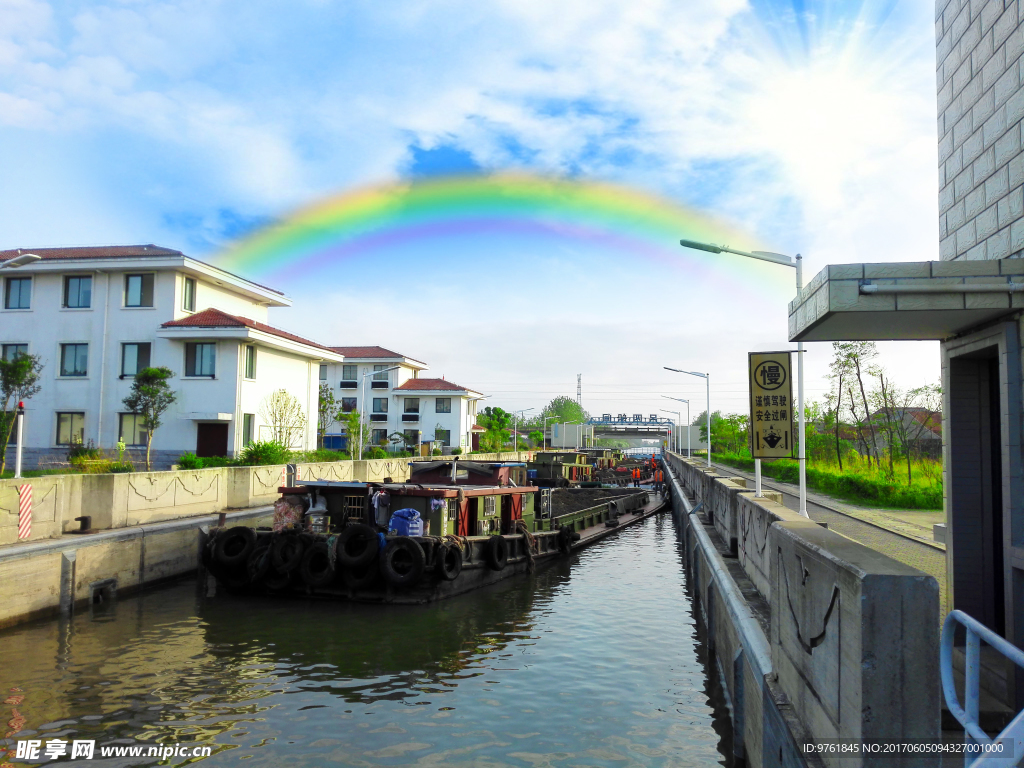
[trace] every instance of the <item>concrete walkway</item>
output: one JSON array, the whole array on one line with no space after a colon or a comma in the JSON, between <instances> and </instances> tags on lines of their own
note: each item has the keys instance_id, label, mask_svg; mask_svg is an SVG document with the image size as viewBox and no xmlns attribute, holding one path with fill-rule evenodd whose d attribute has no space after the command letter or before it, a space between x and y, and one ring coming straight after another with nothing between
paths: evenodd
<instances>
[{"instance_id":1,"label":"concrete walkway","mask_svg":"<svg viewBox=\"0 0 1024 768\"><path fill-rule=\"evenodd\" d=\"M830 529L901 562L935 577L940 588L940 616L945 616L948 611L946 604L946 574L945 545L932 541L930 523L945 521L941 512L898 510L883 510L855 506L822 494L808 491L808 514L813 521L826 523ZM795 485L764 477L762 484L765 490L775 490L783 493L785 507L798 510L799 488ZM720 464L714 464L715 471L725 475L739 476L750 481L748 487L753 488L753 473Z\"/></svg>"}]
</instances>

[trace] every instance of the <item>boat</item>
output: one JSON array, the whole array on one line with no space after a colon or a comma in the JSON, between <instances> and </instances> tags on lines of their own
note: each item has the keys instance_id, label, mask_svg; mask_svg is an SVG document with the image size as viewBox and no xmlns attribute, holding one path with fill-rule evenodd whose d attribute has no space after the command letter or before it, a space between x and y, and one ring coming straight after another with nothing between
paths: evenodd
<instances>
[{"instance_id":1,"label":"boat","mask_svg":"<svg viewBox=\"0 0 1024 768\"><path fill-rule=\"evenodd\" d=\"M300 595L365 602L421 604L456 596L544 566L659 512L665 504L662 494L649 487L621 488L554 489L526 485L526 468L520 463L453 461L415 462L408 483L373 483L312 480L293 487L280 487L273 527L213 529L203 549L202 564L224 589L273 595Z\"/></svg>"}]
</instances>

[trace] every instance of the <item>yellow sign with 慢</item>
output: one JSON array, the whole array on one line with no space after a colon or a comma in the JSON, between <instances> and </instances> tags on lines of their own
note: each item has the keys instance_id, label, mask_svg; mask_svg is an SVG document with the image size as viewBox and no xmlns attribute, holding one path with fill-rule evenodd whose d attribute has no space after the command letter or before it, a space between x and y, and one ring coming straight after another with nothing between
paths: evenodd
<instances>
[{"instance_id":1,"label":"yellow sign with \u6162","mask_svg":"<svg viewBox=\"0 0 1024 768\"><path fill-rule=\"evenodd\" d=\"M792 395L791 358L789 351L749 353L750 419L750 440L752 457L759 459L787 458L793 456L795 431L793 423L797 416Z\"/></svg>"}]
</instances>

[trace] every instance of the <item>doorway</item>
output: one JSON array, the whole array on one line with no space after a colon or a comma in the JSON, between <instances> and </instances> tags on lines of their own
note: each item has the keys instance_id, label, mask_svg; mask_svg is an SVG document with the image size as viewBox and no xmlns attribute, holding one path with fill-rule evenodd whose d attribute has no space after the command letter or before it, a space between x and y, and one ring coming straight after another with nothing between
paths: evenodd
<instances>
[{"instance_id":1,"label":"doorway","mask_svg":"<svg viewBox=\"0 0 1024 768\"><path fill-rule=\"evenodd\" d=\"M217 457L226 456L228 451L228 423L197 423L196 457Z\"/></svg>"}]
</instances>

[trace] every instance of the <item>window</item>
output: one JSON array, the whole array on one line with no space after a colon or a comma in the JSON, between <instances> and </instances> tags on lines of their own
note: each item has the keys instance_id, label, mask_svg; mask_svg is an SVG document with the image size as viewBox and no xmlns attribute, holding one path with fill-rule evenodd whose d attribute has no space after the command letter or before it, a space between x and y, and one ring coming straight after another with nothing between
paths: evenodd
<instances>
[{"instance_id":1,"label":"window","mask_svg":"<svg viewBox=\"0 0 1024 768\"><path fill-rule=\"evenodd\" d=\"M18 355L24 354L28 354L28 344L24 343L14 343L10 344L2 344L2 355L3 359L10 361L14 360Z\"/></svg>"},{"instance_id":2,"label":"window","mask_svg":"<svg viewBox=\"0 0 1024 768\"><path fill-rule=\"evenodd\" d=\"M6 279L5 290L5 303L4 305L6 309L30 309L31 278L12 277Z\"/></svg>"},{"instance_id":3,"label":"window","mask_svg":"<svg viewBox=\"0 0 1024 768\"><path fill-rule=\"evenodd\" d=\"M372 398L372 413L388 413L388 398Z\"/></svg>"},{"instance_id":4,"label":"window","mask_svg":"<svg viewBox=\"0 0 1024 768\"><path fill-rule=\"evenodd\" d=\"M372 380L377 381L388 381L388 374L387 370L390 366L382 364L380 365L374 365L373 368L375 372L372 377Z\"/></svg>"},{"instance_id":5,"label":"window","mask_svg":"<svg viewBox=\"0 0 1024 768\"><path fill-rule=\"evenodd\" d=\"M346 413L355 411L357 408L357 398L353 398L343 397L341 400L342 412L346 412Z\"/></svg>"},{"instance_id":6,"label":"window","mask_svg":"<svg viewBox=\"0 0 1024 768\"><path fill-rule=\"evenodd\" d=\"M146 445L148 438L148 432L143 426L143 417L141 414L127 413L121 413L119 416L119 429L118 436L126 445L133 446L142 446Z\"/></svg>"},{"instance_id":7,"label":"window","mask_svg":"<svg viewBox=\"0 0 1024 768\"><path fill-rule=\"evenodd\" d=\"M322 383L327 381L328 366L323 364L319 365L319 379Z\"/></svg>"},{"instance_id":8,"label":"window","mask_svg":"<svg viewBox=\"0 0 1024 768\"><path fill-rule=\"evenodd\" d=\"M388 434L386 429L373 429L371 432L371 443L375 445L381 445L386 443L388 438Z\"/></svg>"},{"instance_id":9,"label":"window","mask_svg":"<svg viewBox=\"0 0 1024 768\"><path fill-rule=\"evenodd\" d=\"M451 521L456 520L458 507L458 502L456 498L449 498L444 500L446 503L447 519Z\"/></svg>"},{"instance_id":10,"label":"window","mask_svg":"<svg viewBox=\"0 0 1024 768\"><path fill-rule=\"evenodd\" d=\"M408 397L404 399L404 412L408 414L419 414L419 398L412 398Z\"/></svg>"},{"instance_id":11,"label":"window","mask_svg":"<svg viewBox=\"0 0 1024 768\"><path fill-rule=\"evenodd\" d=\"M66 276L64 283L64 293L63 306L66 308L89 308L91 305L91 292L92 276Z\"/></svg>"},{"instance_id":12,"label":"window","mask_svg":"<svg viewBox=\"0 0 1024 768\"><path fill-rule=\"evenodd\" d=\"M88 344L61 344L61 357L60 376L67 377L79 377L87 375L88 357Z\"/></svg>"},{"instance_id":13,"label":"window","mask_svg":"<svg viewBox=\"0 0 1024 768\"><path fill-rule=\"evenodd\" d=\"M435 402L435 413L451 413L451 398L437 398Z\"/></svg>"},{"instance_id":14,"label":"window","mask_svg":"<svg viewBox=\"0 0 1024 768\"><path fill-rule=\"evenodd\" d=\"M347 364L343 366L342 379L348 381L356 380L358 376L358 366L353 364Z\"/></svg>"},{"instance_id":15,"label":"window","mask_svg":"<svg viewBox=\"0 0 1024 768\"><path fill-rule=\"evenodd\" d=\"M419 437L420 433L419 430L407 429L403 431L406 444L411 446L419 443Z\"/></svg>"},{"instance_id":16,"label":"window","mask_svg":"<svg viewBox=\"0 0 1024 768\"><path fill-rule=\"evenodd\" d=\"M134 376L141 370L150 366L150 357L151 343L124 343L122 346L121 377Z\"/></svg>"},{"instance_id":17,"label":"window","mask_svg":"<svg viewBox=\"0 0 1024 768\"><path fill-rule=\"evenodd\" d=\"M182 308L184 311L195 312L196 280L193 278L185 277L183 282L182 301Z\"/></svg>"},{"instance_id":18,"label":"window","mask_svg":"<svg viewBox=\"0 0 1024 768\"><path fill-rule=\"evenodd\" d=\"M153 307L153 294L154 274L130 274L125 276L125 288L124 307Z\"/></svg>"},{"instance_id":19,"label":"window","mask_svg":"<svg viewBox=\"0 0 1024 768\"><path fill-rule=\"evenodd\" d=\"M444 445L451 445L450 438L451 431L442 429L435 429L434 440Z\"/></svg>"},{"instance_id":20,"label":"window","mask_svg":"<svg viewBox=\"0 0 1024 768\"><path fill-rule=\"evenodd\" d=\"M255 428L255 414L247 413L243 413L243 447L248 445L254 442Z\"/></svg>"},{"instance_id":21,"label":"window","mask_svg":"<svg viewBox=\"0 0 1024 768\"><path fill-rule=\"evenodd\" d=\"M215 357L216 343L186 343L186 377L215 377Z\"/></svg>"},{"instance_id":22,"label":"window","mask_svg":"<svg viewBox=\"0 0 1024 768\"><path fill-rule=\"evenodd\" d=\"M256 375L256 361L257 351L255 346L250 345L245 347L245 370L244 375L246 379L255 379ZM324 378L323 373L320 379ZM321 366L321 370L325 367Z\"/></svg>"},{"instance_id":23,"label":"window","mask_svg":"<svg viewBox=\"0 0 1024 768\"><path fill-rule=\"evenodd\" d=\"M85 414L82 412L61 412L57 414L57 426L56 445L64 445L81 444L84 440L84 418Z\"/></svg>"}]
</instances>

